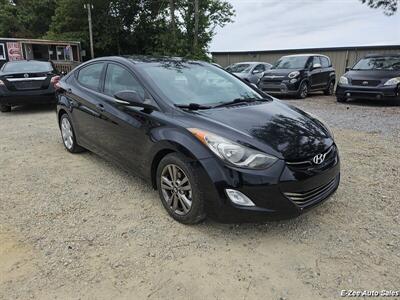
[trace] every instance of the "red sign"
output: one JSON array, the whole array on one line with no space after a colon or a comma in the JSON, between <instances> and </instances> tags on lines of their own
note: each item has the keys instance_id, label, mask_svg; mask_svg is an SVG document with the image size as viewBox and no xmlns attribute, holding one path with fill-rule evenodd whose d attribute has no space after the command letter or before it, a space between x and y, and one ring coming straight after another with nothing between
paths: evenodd
<instances>
[{"instance_id":1,"label":"red sign","mask_svg":"<svg viewBox=\"0 0 400 300\"><path fill-rule=\"evenodd\" d=\"M21 45L19 42L7 42L7 48L9 61L21 60L23 59Z\"/></svg>"}]
</instances>

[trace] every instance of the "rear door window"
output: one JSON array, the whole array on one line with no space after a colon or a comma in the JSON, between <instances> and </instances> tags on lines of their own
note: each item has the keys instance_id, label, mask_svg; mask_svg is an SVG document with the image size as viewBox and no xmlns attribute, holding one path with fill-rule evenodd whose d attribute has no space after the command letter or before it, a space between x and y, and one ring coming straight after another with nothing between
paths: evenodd
<instances>
[{"instance_id":1,"label":"rear door window","mask_svg":"<svg viewBox=\"0 0 400 300\"><path fill-rule=\"evenodd\" d=\"M328 59L329 58L323 57L321 56L320 58L322 67L325 68L330 67L330 63Z\"/></svg>"},{"instance_id":2,"label":"rear door window","mask_svg":"<svg viewBox=\"0 0 400 300\"><path fill-rule=\"evenodd\" d=\"M131 91L135 91L144 98L144 89L129 71L123 67L115 64L110 63L107 68L104 87L104 93L108 95L113 97L117 92L129 90Z\"/></svg>"},{"instance_id":3,"label":"rear door window","mask_svg":"<svg viewBox=\"0 0 400 300\"><path fill-rule=\"evenodd\" d=\"M104 63L96 63L83 67L83 68L79 70L78 76L77 78L78 82L84 86L94 90L98 90L100 85L101 78L102 72L104 65Z\"/></svg>"},{"instance_id":4,"label":"rear door window","mask_svg":"<svg viewBox=\"0 0 400 300\"><path fill-rule=\"evenodd\" d=\"M262 64L257 65L254 69L253 72L255 71L258 72L256 71L260 72L264 72L265 70L265 66Z\"/></svg>"}]
</instances>

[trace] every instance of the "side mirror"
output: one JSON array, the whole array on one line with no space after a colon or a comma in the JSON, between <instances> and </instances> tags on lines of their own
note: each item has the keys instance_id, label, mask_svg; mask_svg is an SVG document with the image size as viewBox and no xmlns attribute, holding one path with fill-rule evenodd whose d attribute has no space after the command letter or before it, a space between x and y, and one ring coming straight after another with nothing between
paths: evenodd
<instances>
[{"instance_id":1,"label":"side mirror","mask_svg":"<svg viewBox=\"0 0 400 300\"><path fill-rule=\"evenodd\" d=\"M252 74L258 74L262 72L259 70L254 70L253 69Z\"/></svg>"},{"instance_id":2,"label":"side mirror","mask_svg":"<svg viewBox=\"0 0 400 300\"><path fill-rule=\"evenodd\" d=\"M313 69L317 69L322 67L321 64L317 63L313 65Z\"/></svg>"},{"instance_id":3,"label":"side mirror","mask_svg":"<svg viewBox=\"0 0 400 300\"><path fill-rule=\"evenodd\" d=\"M352 69L350 67L346 67L345 70L345 72L347 72Z\"/></svg>"},{"instance_id":4,"label":"side mirror","mask_svg":"<svg viewBox=\"0 0 400 300\"><path fill-rule=\"evenodd\" d=\"M154 107L150 104L146 103L145 99L140 96L136 91L130 90L124 90L126 91L121 91L116 93L114 96L114 100L116 103L128 106L132 106L141 107L147 109L153 109Z\"/></svg>"}]
</instances>

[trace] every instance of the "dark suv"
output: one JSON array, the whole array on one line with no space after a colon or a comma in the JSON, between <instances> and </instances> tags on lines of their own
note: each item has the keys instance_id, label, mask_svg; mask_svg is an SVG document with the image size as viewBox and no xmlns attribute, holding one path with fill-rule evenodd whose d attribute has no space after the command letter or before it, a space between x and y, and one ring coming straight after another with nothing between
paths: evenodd
<instances>
[{"instance_id":1,"label":"dark suv","mask_svg":"<svg viewBox=\"0 0 400 300\"><path fill-rule=\"evenodd\" d=\"M300 55L291 55L281 57L270 70L266 71L257 86L263 91L272 94L293 95L300 98L306 98L309 92L322 91L327 95L332 95L334 91L335 81L335 71L332 66L330 58L324 55L312 54L304 54Z\"/></svg>"}]
</instances>

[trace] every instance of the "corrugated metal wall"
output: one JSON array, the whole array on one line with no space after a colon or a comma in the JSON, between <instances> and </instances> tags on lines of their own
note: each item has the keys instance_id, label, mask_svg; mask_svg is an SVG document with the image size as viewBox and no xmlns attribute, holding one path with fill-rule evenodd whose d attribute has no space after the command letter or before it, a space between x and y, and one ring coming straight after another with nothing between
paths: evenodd
<instances>
[{"instance_id":1,"label":"corrugated metal wall","mask_svg":"<svg viewBox=\"0 0 400 300\"><path fill-rule=\"evenodd\" d=\"M400 53L400 45L398 46L382 46L360 47L338 48L309 49L287 50L277 51L279 50L268 51L246 52L222 52L220 53L216 52L212 53L214 61L224 67L225 67L233 63L249 61L256 61L267 62L272 64L282 56L287 55L307 53L313 53L326 55L330 57L336 70L337 78L344 74L346 66L352 66L361 58L368 54L377 53Z\"/></svg>"}]
</instances>

